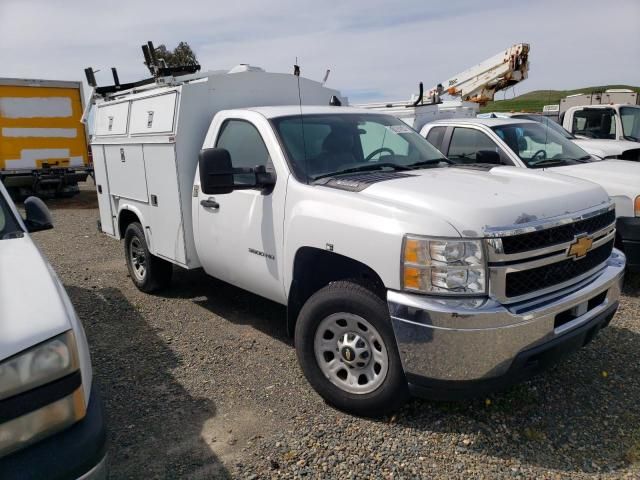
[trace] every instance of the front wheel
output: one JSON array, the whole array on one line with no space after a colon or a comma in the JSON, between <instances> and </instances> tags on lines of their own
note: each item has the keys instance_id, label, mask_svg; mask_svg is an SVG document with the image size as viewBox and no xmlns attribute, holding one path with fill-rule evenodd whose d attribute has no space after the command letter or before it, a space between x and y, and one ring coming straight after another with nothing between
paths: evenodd
<instances>
[{"instance_id":1,"label":"front wheel","mask_svg":"<svg viewBox=\"0 0 640 480\"><path fill-rule=\"evenodd\" d=\"M399 407L408 398L408 390L385 302L373 292L354 282L340 281L332 283L315 293L302 308L296 325L295 343L298 360L307 379L317 392L329 403L344 411L365 416L380 416L391 412Z\"/></svg>"},{"instance_id":2,"label":"front wheel","mask_svg":"<svg viewBox=\"0 0 640 480\"><path fill-rule=\"evenodd\" d=\"M131 279L138 289L146 293L150 293L158 290L166 286L170 283L173 269L173 265L169 262L153 255L149 252L143 230L139 222L130 223L125 232L125 253L127 265Z\"/></svg>"}]
</instances>

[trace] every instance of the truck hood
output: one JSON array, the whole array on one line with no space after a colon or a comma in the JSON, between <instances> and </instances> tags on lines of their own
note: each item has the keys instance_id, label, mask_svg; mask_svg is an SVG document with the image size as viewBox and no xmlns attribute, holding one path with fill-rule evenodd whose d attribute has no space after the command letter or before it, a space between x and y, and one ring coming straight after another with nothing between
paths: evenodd
<instances>
[{"instance_id":1,"label":"truck hood","mask_svg":"<svg viewBox=\"0 0 640 480\"><path fill-rule=\"evenodd\" d=\"M608 156L619 155L628 150L636 149L640 148L640 143L624 140L589 139L582 138L578 137L578 138L571 140L588 153L599 156L603 158Z\"/></svg>"},{"instance_id":2,"label":"truck hood","mask_svg":"<svg viewBox=\"0 0 640 480\"><path fill-rule=\"evenodd\" d=\"M486 228L505 227L570 214L599 205L606 205L609 201L607 194L601 187L593 183L549 172L534 172L520 167L493 167L489 170L453 167L416 170L411 177L376 183L363 190L360 194L395 205L404 209L416 210L446 220L464 237L482 237Z\"/></svg>"},{"instance_id":3,"label":"truck hood","mask_svg":"<svg viewBox=\"0 0 640 480\"><path fill-rule=\"evenodd\" d=\"M545 170L550 171L558 174L569 175L597 183L603 187L611 197L624 196L634 199L638 195L640 195L640 163L631 161L621 160L605 160L603 161L573 165L550 168Z\"/></svg>"},{"instance_id":4,"label":"truck hood","mask_svg":"<svg viewBox=\"0 0 640 480\"><path fill-rule=\"evenodd\" d=\"M62 292L62 287L57 277L42 254L26 234L23 238L0 240L0 361L72 328Z\"/></svg>"}]
</instances>

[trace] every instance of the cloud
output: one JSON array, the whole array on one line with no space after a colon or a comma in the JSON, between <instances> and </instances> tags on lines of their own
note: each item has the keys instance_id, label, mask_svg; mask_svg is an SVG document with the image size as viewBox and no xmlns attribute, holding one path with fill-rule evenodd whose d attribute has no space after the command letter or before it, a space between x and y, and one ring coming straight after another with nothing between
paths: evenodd
<instances>
[{"instance_id":1,"label":"cloud","mask_svg":"<svg viewBox=\"0 0 640 480\"><path fill-rule=\"evenodd\" d=\"M321 2L287 0L278 2L189 0L179 1L114 1L103 3L74 0L1 0L0 5L0 55L3 76L67 79L82 79L85 66L101 69L97 80L104 84L110 82L109 67L118 66L121 81L134 81L147 75L139 46L148 40L173 46L183 39L191 44L205 69L229 68L238 63L252 63L271 71L291 71L297 56L304 76L320 79L328 67L332 70L329 86L345 91L356 101L407 99L422 80L427 87L443 81L516 42L531 43L531 67L529 80L516 87L517 93L540 88L570 88L611 83L640 84L640 45L636 23L640 15L640 2L633 0L610 0L604 8L601 0L508 2L492 0L437 3L409 0L398 2L371 0L364 2L330 0Z\"/></svg>"}]
</instances>

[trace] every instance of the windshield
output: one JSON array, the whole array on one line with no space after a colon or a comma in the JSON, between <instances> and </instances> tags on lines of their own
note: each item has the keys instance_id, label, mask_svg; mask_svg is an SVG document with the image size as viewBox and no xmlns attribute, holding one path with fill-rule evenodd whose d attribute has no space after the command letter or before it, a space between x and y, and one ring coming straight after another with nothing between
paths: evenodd
<instances>
[{"instance_id":1,"label":"windshield","mask_svg":"<svg viewBox=\"0 0 640 480\"><path fill-rule=\"evenodd\" d=\"M563 136L568 139L576 138L572 134L565 129L559 124L553 120L545 116L539 115L530 114L528 115L519 115L511 117L513 118L518 118L530 120L535 121L544 125L550 128Z\"/></svg>"},{"instance_id":2,"label":"windshield","mask_svg":"<svg viewBox=\"0 0 640 480\"><path fill-rule=\"evenodd\" d=\"M585 108L582 110L578 110L574 112L572 124L572 133L589 138L602 139L616 139L616 130L615 111L611 108Z\"/></svg>"},{"instance_id":3,"label":"windshield","mask_svg":"<svg viewBox=\"0 0 640 480\"><path fill-rule=\"evenodd\" d=\"M0 240L16 237L16 233L21 233L22 231L17 222L4 197L0 191Z\"/></svg>"},{"instance_id":4,"label":"windshield","mask_svg":"<svg viewBox=\"0 0 640 480\"><path fill-rule=\"evenodd\" d=\"M623 134L625 139L633 141L640 141L640 108L634 107L620 107L620 113L623 129Z\"/></svg>"},{"instance_id":5,"label":"windshield","mask_svg":"<svg viewBox=\"0 0 640 480\"><path fill-rule=\"evenodd\" d=\"M343 173L372 170L403 170L433 166L441 166L449 161L425 139L403 122L392 116L376 114L313 114L309 115L277 118L272 121L285 149L295 175L304 182Z\"/></svg>"},{"instance_id":6,"label":"windshield","mask_svg":"<svg viewBox=\"0 0 640 480\"><path fill-rule=\"evenodd\" d=\"M522 123L520 124L509 124L492 127L495 132L519 157L528 167L533 168L567 165L591 161L591 156L571 141L555 131L538 123Z\"/></svg>"}]
</instances>

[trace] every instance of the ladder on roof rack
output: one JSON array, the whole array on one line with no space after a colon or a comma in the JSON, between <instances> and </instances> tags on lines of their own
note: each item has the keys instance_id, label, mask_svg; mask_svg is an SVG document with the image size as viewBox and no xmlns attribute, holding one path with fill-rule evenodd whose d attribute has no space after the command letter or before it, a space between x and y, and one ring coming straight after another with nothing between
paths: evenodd
<instances>
[{"instance_id":1,"label":"ladder on roof rack","mask_svg":"<svg viewBox=\"0 0 640 480\"><path fill-rule=\"evenodd\" d=\"M155 54L155 49L152 42L148 41L146 45L141 46L145 60L145 64L153 76L139 81L122 84L120 84L116 68L112 67L112 73L114 81L113 85L98 87L95 77L95 72L91 67L85 68L85 75L88 83L93 89L94 94L104 97L127 90L155 83L159 83L159 79L166 77L177 77L194 74L200 71L201 67L198 63L174 66L167 67L163 60L158 60Z\"/></svg>"}]
</instances>

